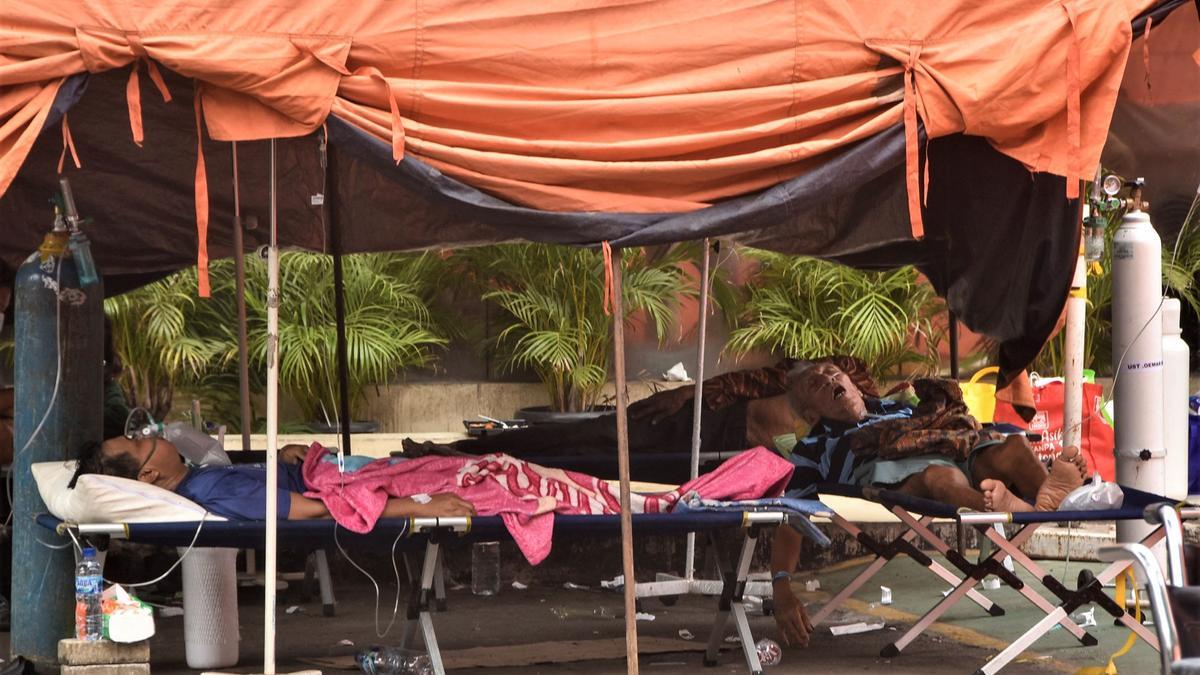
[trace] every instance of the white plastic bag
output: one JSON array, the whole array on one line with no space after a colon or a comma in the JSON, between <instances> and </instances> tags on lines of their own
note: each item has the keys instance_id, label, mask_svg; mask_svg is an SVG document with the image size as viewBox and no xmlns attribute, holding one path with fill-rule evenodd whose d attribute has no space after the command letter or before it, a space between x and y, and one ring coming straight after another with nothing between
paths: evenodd
<instances>
[{"instance_id":1,"label":"white plastic bag","mask_svg":"<svg viewBox=\"0 0 1200 675\"><path fill-rule=\"evenodd\" d=\"M1098 472L1093 477L1091 483L1083 485L1069 493L1059 506L1057 511L1089 511L1115 509L1121 508L1123 501L1123 493L1117 484L1104 481Z\"/></svg>"}]
</instances>

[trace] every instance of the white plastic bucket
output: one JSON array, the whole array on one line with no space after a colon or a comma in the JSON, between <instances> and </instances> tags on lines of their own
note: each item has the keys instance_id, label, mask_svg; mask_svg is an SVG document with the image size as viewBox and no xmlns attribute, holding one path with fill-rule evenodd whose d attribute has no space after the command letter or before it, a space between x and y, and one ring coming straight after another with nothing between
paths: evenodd
<instances>
[{"instance_id":1,"label":"white plastic bucket","mask_svg":"<svg viewBox=\"0 0 1200 675\"><path fill-rule=\"evenodd\" d=\"M224 548L193 548L182 562L186 662L189 668L200 670L230 667L237 664L239 657L239 629L237 595L236 549ZM185 549L179 549L182 556Z\"/></svg>"}]
</instances>

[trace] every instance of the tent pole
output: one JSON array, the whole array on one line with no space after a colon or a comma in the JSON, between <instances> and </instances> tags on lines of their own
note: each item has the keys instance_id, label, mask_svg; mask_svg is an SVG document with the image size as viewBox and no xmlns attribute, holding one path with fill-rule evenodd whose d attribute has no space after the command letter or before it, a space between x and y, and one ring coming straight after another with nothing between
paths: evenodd
<instances>
[{"instance_id":1,"label":"tent pole","mask_svg":"<svg viewBox=\"0 0 1200 675\"><path fill-rule=\"evenodd\" d=\"M614 360L616 395L616 418L619 471L620 511L624 603L626 636L627 674L636 675L639 671L636 614L636 582L633 559L628 426L627 413L628 398L626 388L622 261L622 249L614 249L610 260L613 291L612 305L613 313Z\"/></svg>"},{"instance_id":2,"label":"tent pole","mask_svg":"<svg viewBox=\"0 0 1200 675\"><path fill-rule=\"evenodd\" d=\"M349 397L350 391L348 369L344 284L341 238L341 229L337 220L338 216L337 162L335 149L326 138L322 144L323 151L322 162L326 165L325 200L328 217L329 237L333 263L335 319L336 325L336 353L339 393L339 414L342 451L347 455L352 454L351 445L351 429L352 421Z\"/></svg>"},{"instance_id":3,"label":"tent pole","mask_svg":"<svg viewBox=\"0 0 1200 675\"><path fill-rule=\"evenodd\" d=\"M694 479L698 477L699 456L701 445L701 426L703 406L703 384L705 373L706 339L710 288L710 240L706 237L702 243L703 248L701 267L701 281L698 327L697 364L695 379L695 391L693 399L693 419L690 466L690 478ZM686 542L685 579L690 582L694 579L695 565L695 547L696 537L694 532L688 532Z\"/></svg>"},{"instance_id":4,"label":"tent pole","mask_svg":"<svg viewBox=\"0 0 1200 675\"><path fill-rule=\"evenodd\" d=\"M264 576L264 675L275 675L276 592L277 561L276 557L278 468L277 464L279 371L279 337L278 318L280 298L279 279L279 256L277 232L276 139L270 140L270 237L268 250L267 337L267 386L266 511L266 530Z\"/></svg>"},{"instance_id":5,"label":"tent pole","mask_svg":"<svg viewBox=\"0 0 1200 675\"><path fill-rule=\"evenodd\" d=\"M948 310L948 325L949 341L950 363L950 378L956 380L959 378L959 349L958 322L956 314L952 310Z\"/></svg>"},{"instance_id":6,"label":"tent pole","mask_svg":"<svg viewBox=\"0 0 1200 675\"><path fill-rule=\"evenodd\" d=\"M238 356L241 420L242 451L251 451L251 434L253 421L250 400L248 356L247 315L245 296L245 266L243 225L241 220L237 144L236 140L232 144L234 203L235 216L233 232L234 236L236 299L238 327Z\"/></svg>"},{"instance_id":7,"label":"tent pole","mask_svg":"<svg viewBox=\"0 0 1200 675\"><path fill-rule=\"evenodd\" d=\"M1082 234L1079 252L1076 261L1075 271L1066 305L1066 319L1064 329L1064 418L1062 448L1081 447L1083 411L1083 363L1085 355L1085 335L1087 308L1087 276ZM1081 228L1087 213L1081 210L1077 217ZM1086 209L1085 199L1079 199L1081 209Z\"/></svg>"}]
</instances>

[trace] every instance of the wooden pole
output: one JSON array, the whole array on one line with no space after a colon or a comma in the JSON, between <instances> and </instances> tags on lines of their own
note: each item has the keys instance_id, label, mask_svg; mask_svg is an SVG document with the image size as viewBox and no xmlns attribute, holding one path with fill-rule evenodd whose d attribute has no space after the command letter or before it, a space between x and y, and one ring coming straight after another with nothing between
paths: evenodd
<instances>
[{"instance_id":1,"label":"wooden pole","mask_svg":"<svg viewBox=\"0 0 1200 675\"><path fill-rule=\"evenodd\" d=\"M698 326L697 367L695 373L695 390L693 402L693 421L690 466L690 478L694 479L698 477L699 459L701 444L701 427L703 407L703 383L705 371L706 345L706 333L709 303L710 285L710 240L706 238L702 242L703 248L701 268L701 282ZM685 578L689 581L693 580L695 568L695 546L696 536L694 532L688 532L686 541Z\"/></svg>"},{"instance_id":2,"label":"wooden pole","mask_svg":"<svg viewBox=\"0 0 1200 675\"><path fill-rule=\"evenodd\" d=\"M250 397L248 356L247 313L245 295L245 264L243 226L241 219L237 145L235 140L232 144L233 164L233 177L235 218L234 227L235 278L238 331L238 355L242 446L243 451L251 450L251 437L253 421Z\"/></svg>"},{"instance_id":3,"label":"wooden pole","mask_svg":"<svg viewBox=\"0 0 1200 675\"><path fill-rule=\"evenodd\" d=\"M277 562L276 557L278 504L277 495L278 485L277 446L278 440L279 340L278 317L280 300L279 277L279 255L277 237L276 140L270 140L270 238L268 250L267 335L267 410L266 487L265 491L266 511L266 529L264 573L264 675L275 675L276 592Z\"/></svg>"},{"instance_id":4,"label":"wooden pole","mask_svg":"<svg viewBox=\"0 0 1200 675\"><path fill-rule=\"evenodd\" d=\"M630 489L630 468L627 411L628 399L626 387L622 265L622 250L614 249L611 258L614 353L614 363L616 390L616 416L619 474L621 538L626 637L627 673L635 675L639 672L636 615L636 581L634 570Z\"/></svg>"}]
</instances>

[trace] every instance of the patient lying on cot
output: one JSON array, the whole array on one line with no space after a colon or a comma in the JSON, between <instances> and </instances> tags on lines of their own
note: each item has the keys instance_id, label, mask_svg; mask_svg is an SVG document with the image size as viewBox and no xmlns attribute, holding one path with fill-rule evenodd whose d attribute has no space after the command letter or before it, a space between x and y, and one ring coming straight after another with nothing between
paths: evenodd
<instances>
[{"instance_id":1,"label":"patient lying on cot","mask_svg":"<svg viewBox=\"0 0 1200 675\"><path fill-rule=\"evenodd\" d=\"M531 565L539 563L550 553L556 515L587 516L615 515L620 512L621 492L615 484L581 473L541 466L505 455L404 458L347 458L344 467L329 450L314 442L310 447L288 446L281 451L277 500L279 514L291 519L332 518L338 525L361 535L372 531L380 518L439 516L497 515ZM186 466L173 445L162 439L132 440L120 437L87 447L80 460L79 473L99 473L136 480L175 492L215 514L238 520L264 520L267 500L265 469L260 466ZM717 468L673 490L631 494L629 503L632 513L667 513L687 496L723 502L781 496L793 471L791 464L770 451L760 448L732 457Z\"/></svg>"},{"instance_id":2,"label":"patient lying on cot","mask_svg":"<svg viewBox=\"0 0 1200 675\"><path fill-rule=\"evenodd\" d=\"M797 497L813 496L819 483L826 482L887 487L909 495L931 499L974 510L1026 511L1055 509L1070 491L1082 484L1088 466L1077 448L1067 448L1048 470L1033 453L1024 436L1005 436L982 429L966 412L956 383L944 380L918 380L915 393L922 399L918 405L863 396L846 374L831 364L800 364L790 374L789 398L798 428L791 438L778 438L775 446L790 450L789 458L796 469L787 495ZM786 643L806 646L812 627L803 606L790 588L790 575L799 562L801 539L791 528L777 528L773 544L772 563L777 626Z\"/></svg>"},{"instance_id":3,"label":"patient lying on cot","mask_svg":"<svg viewBox=\"0 0 1200 675\"><path fill-rule=\"evenodd\" d=\"M80 473L97 473L138 480L175 492L222 516L240 520L265 520L266 488L265 467L261 465L246 465L203 467L189 467L172 443L166 440L152 437L135 440L120 436L85 447L80 458ZM322 501L303 496L309 489L304 480L300 465L309 448L301 445L288 445L279 451L278 514L290 520L330 518L331 514ZM471 503L452 493L430 494L428 501L405 498L388 499L382 517L474 516L475 509Z\"/></svg>"}]
</instances>

